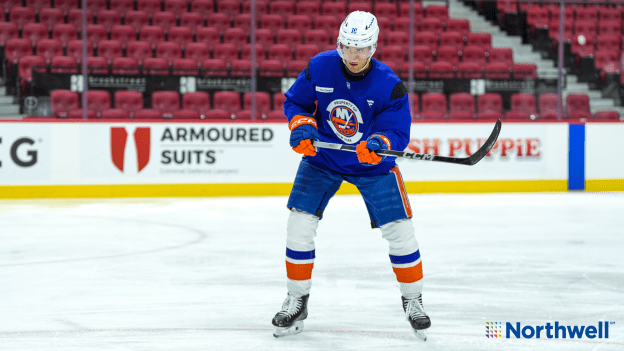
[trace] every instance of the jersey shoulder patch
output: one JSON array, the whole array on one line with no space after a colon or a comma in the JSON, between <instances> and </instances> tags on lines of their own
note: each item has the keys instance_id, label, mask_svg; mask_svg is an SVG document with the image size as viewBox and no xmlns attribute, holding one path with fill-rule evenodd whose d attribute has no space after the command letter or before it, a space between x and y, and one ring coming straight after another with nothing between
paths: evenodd
<instances>
[{"instance_id":1,"label":"jersey shoulder patch","mask_svg":"<svg viewBox=\"0 0 624 351\"><path fill-rule=\"evenodd\" d=\"M407 91L405 86L403 82L399 81L394 87L391 94L390 101L400 98L406 95Z\"/></svg>"}]
</instances>

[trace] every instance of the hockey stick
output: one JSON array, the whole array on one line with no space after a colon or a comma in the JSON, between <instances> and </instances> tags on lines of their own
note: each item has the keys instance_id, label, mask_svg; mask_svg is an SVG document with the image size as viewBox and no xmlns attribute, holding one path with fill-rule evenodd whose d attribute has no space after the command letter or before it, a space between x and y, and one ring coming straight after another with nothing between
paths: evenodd
<instances>
[{"instance_id":1,"label":"hockey stick","mask_svg":"<svg viewBox=\"0 0 624 351\"><path fill-rule=\"evenodd\" d=\"M424 154L390 150L380 150L375 152L381 156L387 156L407 158L411 159L467 165L472 166L484 158L494 145L499 135L501 128L501 121L498 119L492 132L485 143L474 154L469 157L462 158L441 156ZM313 145L318 148L341 150L356 152L356 145L347 145L334 143L330 143L318 141L314 141Z\"/></svg>"}]
</instances>

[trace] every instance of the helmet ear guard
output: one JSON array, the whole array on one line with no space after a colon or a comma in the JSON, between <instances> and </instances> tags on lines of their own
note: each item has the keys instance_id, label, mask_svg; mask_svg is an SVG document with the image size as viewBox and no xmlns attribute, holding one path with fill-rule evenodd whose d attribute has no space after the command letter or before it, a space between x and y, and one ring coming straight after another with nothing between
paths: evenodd
<instances>
[{"instance_id":1,"label":"helmet ear guard","mask_svg":"<svg viewBox=\"0 0 624 351\"><path fill-rule=\"evenodd\" d=\"M344 51L341 46L346 46L358 48L370 47L370 53L369 60L373 55L377 46L379 32L379 28L376 17L370 13L362 11L354 11L347 16L344 22L340 25L339 34L337 40L337 50L341 58L344 58Z\"/></svg>"}]
</instances>

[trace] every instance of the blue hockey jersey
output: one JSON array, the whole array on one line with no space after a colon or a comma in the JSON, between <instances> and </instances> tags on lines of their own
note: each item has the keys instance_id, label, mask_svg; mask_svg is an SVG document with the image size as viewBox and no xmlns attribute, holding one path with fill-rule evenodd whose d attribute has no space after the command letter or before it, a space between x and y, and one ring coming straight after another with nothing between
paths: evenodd
<instances>
[{"instance_id":1,"label":"blue hockey jersey","mask_svg":"<svg viewBox=\"0 0 624 351\"><path fill-rule=\"evenodd\" d=\"M407 92L403 83L389 67L372 58L372 68L362 80L348 80L342 71L340 55L335 51L327 51L319 54L311 59L309 64L286 93L286 100L284 104L285 114L289 121L296 115L312 116L316 119L321 141L346 144L356 144L367 139L371 134L382 134L390 140L392 150L405 150L409 141L411 119ZM364 165L359 162L355 153L338 150L320 149L314 157L304 156L310 163L318 167L344 175L359 176L374 176L388 171L395 166L395 157L387 157L376 166Z\"/></svg>"}]
</instances>

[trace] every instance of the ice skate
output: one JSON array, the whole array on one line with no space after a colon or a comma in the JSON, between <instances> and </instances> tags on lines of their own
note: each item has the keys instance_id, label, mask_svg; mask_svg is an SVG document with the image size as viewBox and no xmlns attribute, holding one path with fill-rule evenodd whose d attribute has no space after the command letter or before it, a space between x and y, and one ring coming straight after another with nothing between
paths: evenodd
<instances>
[{"instance_id":1,"label":"ice skate","mask_svg":"<svg viewBox=\"0 0 624 351\"><path fill-rule=\"evenodd\" d=\"M288 295L282 306L282 310L276 314L271 323L275 326L273 334L276 338L297 334L303 332L303 320L307 318L307 302L310 294L301 297L297 297Z\"/></svg>"},{"instance_id":2,"label":"ice skate","mask_svg":"<svg viewBox=\"0 0 624 351\"><path fill-rule=\"evenodd\" d=\"M426 329L430 327L431 323L429 318L427 314L424 310L422 303L422 295L419 295L418 298L412 299L407 299L402 296L403 307L406 314L406 318L410 323L414 333L416 336L426 342L427 336Z\"/></svg>"}]
</instances>

